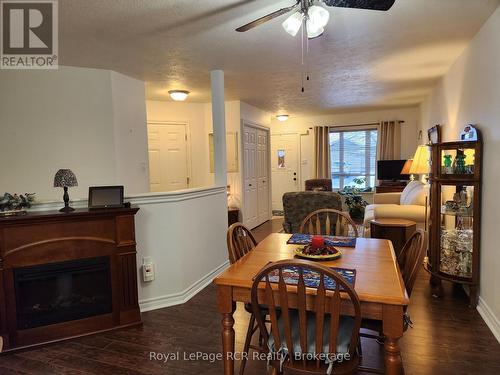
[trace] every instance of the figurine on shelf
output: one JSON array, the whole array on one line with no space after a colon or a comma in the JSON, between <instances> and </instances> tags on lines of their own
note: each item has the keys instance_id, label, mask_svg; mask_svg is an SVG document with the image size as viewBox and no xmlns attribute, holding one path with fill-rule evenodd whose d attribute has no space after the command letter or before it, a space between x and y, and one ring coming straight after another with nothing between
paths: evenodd
<instances>
[{"instance_id":1,"label":"figurine on shelf","mask_svg":"<svg viewBox=\"0 0 500 375\"><path fill-rule=\"evenodd\" d=\"M468 198L467 187L465 186L463 186L461 191L460 192L460 203L461 209L463 209L467 210L468 204Z\"/></svg>"},{"instance_id":2,"label":"figurine on shelf","mask_svg":"<svg viewBox=\"0 0 500 375\"><path fill-rule=\"evenodd\" d=\"M457 153L455 162L455 174L464 174L466 173L465 160L466 156L462 153L458 152L460 153Z\"/></svg>"},{"instance_id":3,"label":"figurine on shelf","mask_svg":"<svg viewBox=\"0 0 500 375\"><path fill-rule=\"evenodd\" d=\"M452 155L448 154L444 155L444 168L443 173L446 174L451 174L453 173L452 162Z\"/></svg>"}]
</instances>

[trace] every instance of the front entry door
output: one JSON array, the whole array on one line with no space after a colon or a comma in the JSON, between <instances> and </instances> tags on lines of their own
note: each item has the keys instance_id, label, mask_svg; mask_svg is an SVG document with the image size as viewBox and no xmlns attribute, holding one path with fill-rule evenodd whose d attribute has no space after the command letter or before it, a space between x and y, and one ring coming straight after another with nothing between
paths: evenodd
<instances>
[{"instance_id":1,"label":"front entry door","mask_svg":"<svg viewBox=\"0 0 500 375\"><path fill-rule=\"evenodd\" d=\"M271 138L272 150L271 154L272 188L272 210L283 210L282 198L284 193L298 191L300 187L299 182L299 162L298 157L299 151L298 134L273 134Z\"/></svg>"},{"instance_id":2,"label":"front entry door","mask_svg":"<svg viewBox=\"0 0 500 375\"><path fill-rule=\"evenodd\" d=\"M185 124L154 124L150 123L148 126L148 141L150 176L150 192L162 192L180 190L185 189L189 187L188 152L187 147L187 132Z\"/></svg>"}]
</instances>

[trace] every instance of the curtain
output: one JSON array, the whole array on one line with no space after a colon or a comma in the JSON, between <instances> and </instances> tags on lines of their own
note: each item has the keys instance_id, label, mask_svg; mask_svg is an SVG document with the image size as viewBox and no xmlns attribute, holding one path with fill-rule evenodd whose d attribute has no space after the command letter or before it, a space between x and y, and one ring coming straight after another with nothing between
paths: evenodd
<instances>
[{"instance_id":1,"label":"curtain","mask_svg":"<svg viewBox=\"0 0 500 375\"><path fill-rule=\"evenodd\" d=\"M378 160L389 160L400 159L401 149L401 132L400 125L399 121L384 121L379 124L378 129Z\"/></svg>"},{"instance_id":2,"label":"curtain","mask_svg":"<svg viewBox=\"0 0 500 375\"><path fill-rule=\"evenodd\" d=\"M314 139L315 161L315 170L314 177L318 179L330 179L331 177L330 157L329 126L319 126L314 128Z\"/></svg>"}]
</instances>

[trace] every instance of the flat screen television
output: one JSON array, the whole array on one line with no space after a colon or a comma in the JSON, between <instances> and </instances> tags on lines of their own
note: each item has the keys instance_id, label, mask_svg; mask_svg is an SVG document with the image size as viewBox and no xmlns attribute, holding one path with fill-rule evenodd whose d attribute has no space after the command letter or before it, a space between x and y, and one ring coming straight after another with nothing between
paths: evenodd
<instances>
[{"instance_id":1,"label":"flat screen television","mask_svg":"<svg viewBox=\"0 0 500 375\"><path fill-rule=\"evenodd\" d=\"M381 160L377 162L377 176L378 180L389 181L406 181L410 180L410 175L402 175L401 172L406 161L407 160Z\"/></svg>"}]
</instances>

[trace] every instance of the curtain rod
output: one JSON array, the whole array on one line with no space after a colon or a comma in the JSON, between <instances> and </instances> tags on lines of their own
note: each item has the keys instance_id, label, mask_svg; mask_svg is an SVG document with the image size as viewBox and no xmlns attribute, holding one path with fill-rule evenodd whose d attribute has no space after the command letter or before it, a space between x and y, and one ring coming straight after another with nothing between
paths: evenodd
<instances>
[{"instance_id":1,"label":"curtain rod","mask_svg":"<svg viewBox=\"0 0 500 375\"><path fill-rule=\"evenodd\" d=\"M375 123L367 123L363 124L345 125L333 125L328 127L330 127L334 128L341 127L360 127L373 126L377 126L381 123L379 122ZM399 124L401 124L405 123L405 121L398 121ZM313 127L308 128L311 129L313 129Z\"/></svg>"}]
</instances>

